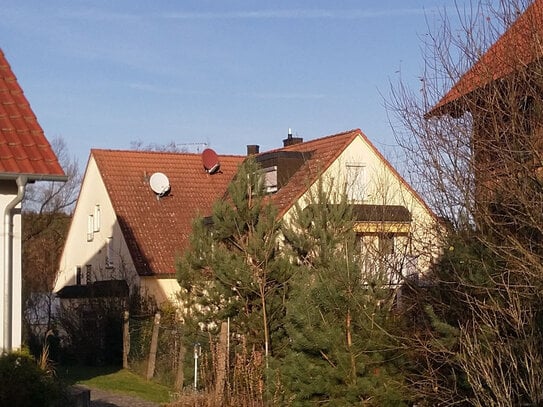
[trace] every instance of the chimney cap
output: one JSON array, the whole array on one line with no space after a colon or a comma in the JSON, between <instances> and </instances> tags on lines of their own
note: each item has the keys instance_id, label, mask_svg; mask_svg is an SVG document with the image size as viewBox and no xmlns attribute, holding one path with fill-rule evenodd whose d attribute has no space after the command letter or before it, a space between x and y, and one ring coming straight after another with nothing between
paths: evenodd
<instances>
[{"instance_id":1,"label":"chimney cap","mask_svg":"<svg viewBox=\"0 0 543 407\"><path fill-rule=\"evenodd\" d=\"M303 138L299 137L293 137L291 128L288 129L288 134L286 139L283 139L283 147L286 147L292 145L299 144L303 142Z\"/></svg>"},{"instance_id":2,"label":"chimney cap","mask_svg":"<svg viewBox=\"0 0 543 407\"><path fill-rule=\"evenodd\" d=\"M254 144L250 145L247 145L247 155L254 155L259 154L259 147L261 146Z\"/></svg>"}]
</instances>

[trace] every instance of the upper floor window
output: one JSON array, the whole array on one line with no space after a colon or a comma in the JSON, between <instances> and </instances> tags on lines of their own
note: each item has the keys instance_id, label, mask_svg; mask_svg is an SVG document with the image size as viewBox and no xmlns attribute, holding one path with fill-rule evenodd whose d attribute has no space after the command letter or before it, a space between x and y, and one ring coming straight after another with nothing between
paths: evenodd
<instances>
[{"instance_id":1,"label":"upper floor window","mask_svg":"<svg viewBox=\"0 0 543 407\"><path fill-rule=\"evenodd\" d=\"M366 168L365 164L361 163L347 163L346 168L346 190L349 200L354 201L363 201L365 197L366 183Z\"/></svg>"},{"instance_id":2,"label":"upper floor window","mask_svg":"<svg viewBox=\"0 0 543 407\"><path fill-rule=\"evenodd\" d=\"M262 176L261 181L263 183L264 193L273 193L278 190L277 173L277 166L273 166L265 168L260 170Z\"/></svg>"},{"instance_id":3,"label":"upper floor window","mask_svg":"<svg viewBox=\"0 0 543 407\"><path fill-rule=\"evenodd\" d=\"M98 232L100 231L101 221L101 216L100 205L98 204L96 204L94 209L93 226L93 230L94 232Z\"/></svg>"},{"instance_id":4,"label":"upper floor window","mask_svg":"<svg viewBox=\"0 0 543 407\"><path fill-rule=\"evenodd\" d=\"M381 234L379 237L379 253L382 257L383 256L393 255L395 250L394 249L395 245L394 244L394 235L390 234Z\"/></svg>"},{"instance_id":5,"label":"upper floor window","mask_svg":"<svg viewBox=\"0 0 543 407\"><path fill-rule=\"evenodd\" d=\"M89 215L88 217L87 228L87 242L89 242L93 241L94 235L94 217L93 215Z\"/></svg>"}]
</instances>

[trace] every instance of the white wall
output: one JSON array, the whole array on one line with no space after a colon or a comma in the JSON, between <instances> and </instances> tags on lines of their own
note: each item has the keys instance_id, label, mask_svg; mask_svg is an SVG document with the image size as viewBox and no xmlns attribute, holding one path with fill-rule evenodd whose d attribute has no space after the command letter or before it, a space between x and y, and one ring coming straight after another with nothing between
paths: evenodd
<instances>
[{"instance_id":1,"label":"white wall","mask_svg":"<svg viewBox=\"0 0 543 407\"><path fill-rule=\"evenodd\" d=\"M399 250L409 250L409 255L417 258L420 272L425 272L441 251L439 243L442 231L438 224L437 220L420 199L416 193L386 163L366 141L362 136L358 136L352 142L342 153L323 175L324 186L328 182L341 194L347 181L347 166L354 164L364 165L365 175L359 180L360 188L364 188L363 199L352 203L383 205L400 205L405 207L411 212L412 220L410 228L409 239L397 239L398 243L405 246ZM310 203L310 195L308 191L299 199L299 204L302 208ZM285 215L284 219L288 222L296 211L293 206ZM309 190L315 191L318 186L316 182Z\"/></svg>"},{"instance_id":2,"label":"white wall","mask_svg":"<svg viewBox=\"0 0 543 407\"><path fill-rule=\"evenodd\" d=\"M137 274L119 225L109 196L95 161L91 156L87 168L62 255L54 291L59 291L63 286L76 284L76 268L81 266L82 274L82 284L86 284L86 268L89 264L92 268L92 281L112 279L125 279L129 285L131 294L138 290L143 296L151 295L159 304L167 300L174 301L180 288L176 278L141 277ZM87 241L88 223L89 214L95 216L97 205L100 209L100 229L92 233L92 241ZM112 268L108 268L106 262L109 255ZM111 246L108 250L108 241Z\"/></svg>"},{"instance_id":3,"label":"white wall","mask_svg":"<svg viewBox=\"0 0 543 407\"><path fill-rule=\"evenodd\" d=\"M60 261L59 270L54 288L55 292L67 285L76 285L76 267L81 267L82 276L81 283L86 285L87 266L91 267L91 281L114 279L126 279L132 290L139 285L139 278L136 272L106 189L94 159L91 157L88 164L81 189ZM87 239L89 215L93 215L94 220L98 206L100 219L99 227L92 231L92 240ZM109 263L115 267L108 267L108 255L110 255ZM108 251L108 243L111 247Z\"/></svg>"},{"instance_id":4,"label":"white wall","mask_svg":"<svg viewBox=\"0 0 543 407\"><path fill-rule=\"evenodd\" d=\"M21 347L22 315L22 283L21 260L21 225L20 204L14 209L13 224L13 276L12 331L12 348L17 349ZM0 212L1 216L0 229L0 257L1 261L0 270L2 270L0 277L0 322L0 349L4 349L4 247L6 236L4 212L6 207L17 195L17 186L15 181L9 181L0 181Z\"/></svg>"}]
</instances>

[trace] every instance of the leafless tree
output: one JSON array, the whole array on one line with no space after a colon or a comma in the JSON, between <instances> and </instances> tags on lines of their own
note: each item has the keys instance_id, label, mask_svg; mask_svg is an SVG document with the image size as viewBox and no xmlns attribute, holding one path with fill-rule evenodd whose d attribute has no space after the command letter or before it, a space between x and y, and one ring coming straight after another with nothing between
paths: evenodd
<instances>
[{"instance_id":1,"label":"leafless tree","mask_svg":"<svg viewBox=\"0 0 543 407\"><path fill-rule=\"evenodd\" d=\"M52 140L51 145L68 178L68 182L42 181L28 185L23 202L22 257L23 291L24 311L26 327L30 329L31 325L35 328L33 335L41 330L43 335L51 328L53 299L51 292L56 276L58 264L70 221L70 214L77 198L81 180L78 161L69 154L66 142L59 137Z\"/></svg>"},{"instance_id":2,"label":"leafless tree","mask_svg":"<svg viewBox=\"0 0 543 407\"><path fill-rule=\"evenodd\" d=\"M27 186L23 203L23 210L29 212L33 212L41 214L46 213L55 213L62 212L70 214L77 199L81 182L81 175L78 160L70 155L66 142L62 137L57 137L51 140L51 146L57 157L59 162L68 178L67 182L53 181L41 181Z\"/></svg>"},{"instance_id":3,"label":"leafless tree","mask_svg":"<svg viewBox=\"0 0 543 407\"><path fill-rule=\"evenodd\" d=\"M426 36L424 44L424 71L420 78L420 89L414 91L403 82L392 86L390 108L397 120L397 140L405 150L411 174L436 212L450 222L451 248L432 276L430 295L420 302L426 311L427 330L419 327L412 339L418 352L420 376L415 381L423 401L433 405L455 405L462 403L479 406L538 405L542 403L543 334L541 330L543 270L543 84L542 2L538 0L531 7L524 1L502 0L498 2L474 1L466 8L456 7L457 17L454 22L443 12L439 27ZM509 36L500 36L508 29Z\"/></svg>"},{"instance_id":4,"label":"leafless tree","mask_svg":"<svg viewBox=\"0 0 543 407\"><path fill-rule=\"evenodd\" d=\"M177 143L172 140L164 144L154 143L149 143L145 144L143 141L139 140L137 141L131 141L130 145L132 150L143 151L169 152L184 153L190 152L194 148L198 152L200 152L200 149L205 148L208 144L204 142L198 143L196 142L192 143Z\"/></svg>"}]
</instances>

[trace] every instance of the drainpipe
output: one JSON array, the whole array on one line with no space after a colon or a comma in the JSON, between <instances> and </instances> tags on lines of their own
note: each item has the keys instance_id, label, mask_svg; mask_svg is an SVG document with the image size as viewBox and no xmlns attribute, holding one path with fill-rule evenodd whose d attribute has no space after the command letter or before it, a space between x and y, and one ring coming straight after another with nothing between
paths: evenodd
<instances>
[{"instance_id":1,"label":"drainpipe","mask_svg":"<svg viewBox=\"0 0 543 407\"><path fill-rule=\"evenodd\" d=\"M12 211L22 200L24 196L27 177L21 175L16 178L18 189L16 197L5 207L4 214L4 328L3 337L4 335L3 351L8 352L12 351L13 294L13 232L12 227L13 215Z\"/></svg>"}]
</instances>

